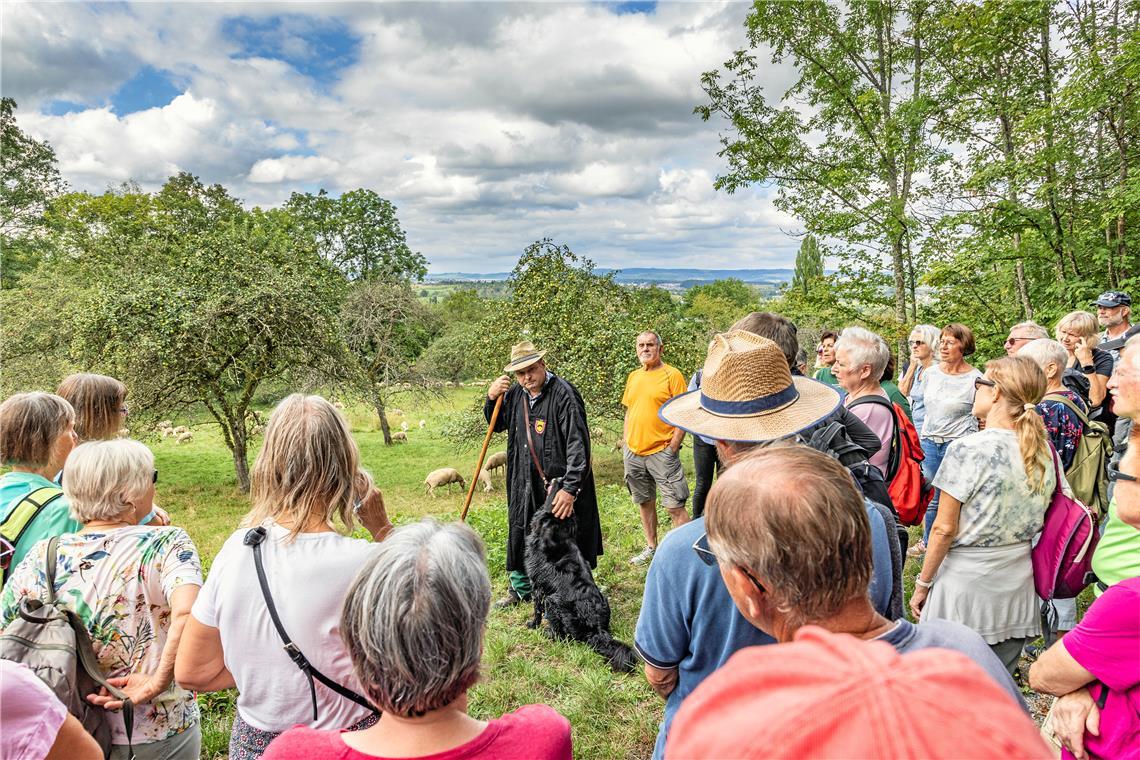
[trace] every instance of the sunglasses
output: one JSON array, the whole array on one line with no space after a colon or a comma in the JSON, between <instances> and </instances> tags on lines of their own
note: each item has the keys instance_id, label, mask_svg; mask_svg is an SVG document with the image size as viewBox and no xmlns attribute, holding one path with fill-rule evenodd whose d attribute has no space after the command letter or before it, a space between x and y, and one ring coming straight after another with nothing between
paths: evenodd
<instances>
[{"instance_id":1,"label":"sunglasses","mask_svg":"<svg viewBox=\"0 0 1140 760\"><path fill-rule=\"evenodd\" d=\"M912 340L908 341L909 345L914 346L916 346L925 345L925 341L919 340Z\"/></svg>"},{"instance_id":2,"label":"sunglasses","mask_svg":"<svg viewBox=\"0 0 1140 760\"><path fill-rule=\"evenodd\" d=\"M154 469L153 474L152 483L157 484L159 477L159 473L158 469Z\"/></svg>"},{"instance_id":3,"label":"sunglasses","mask_svg":"<svg viewBox=\"0 0 1140 760\"><path fill-rule=\"evenodd\" d=\"M1015 344L1020 341L1031 341L1035 338L1019 337L1008 337L1004 343L1005 346L1010 346Z\"/></svg>"},{"instance_id":4,"label":"sunglasses","mask_svg":"<svg viewBox=\"0 0 1140 760\"><path fill-rule=\"evenodd\" d=\"M1107 472L1108 480L1115 482L1140 482L1140 478L1128 474L1123 472L1119 469L1119 462L1107 466Z\"/></svg>"},{"instance_id":5,"label":"sunglasses","mask_svg":"<svg viewBox=\"0 0 1140 760\"><path fill-rule=\"evenodd\" d=\"M719 560L709 547L707 533L705 533L693 543L692 549L706 566L718 566ZM760 593L766 593L766 590L752 574L747 568L737 565Z\"/></svg>"},{"instance_id":6,"label":"sunglasses","mask_svg":"<svg viewBox=\"0 0 1140 760\"><path fill-rule=\"evenodd\" d=\"M996 382L995 382L984 377L979 377L974 380L974 387L976 392L980 387L996 387Z\"/></svg>"}]
</instances>

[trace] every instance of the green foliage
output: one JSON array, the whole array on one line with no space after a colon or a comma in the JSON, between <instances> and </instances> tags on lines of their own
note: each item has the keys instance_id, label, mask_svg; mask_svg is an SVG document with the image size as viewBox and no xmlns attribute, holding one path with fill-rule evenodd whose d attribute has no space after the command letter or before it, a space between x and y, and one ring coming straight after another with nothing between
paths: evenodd
<instances>
[{"instance_id":1,"label":"green foliage","mask_svg":"<svg viewBox=\"0 0 1140 760\"><path fill-rule=\"evenodd\" d=\"M746 313L756 310L759 303L759 298L755 288L736 278L728 278L694 286L686 291L683 301L686 315L703 321L709 333L721 332Z\"/></svg>"},{"instance_id":2,"label":"green foliage","mask_svg":"<svg viewBox=\"0 0 1140 760\"><path fill-rule=\"evenodd\" d=\"M824 277L824 259L823 252L815 236L808 233L801 243L797 253L791 288L799 291L802 296L807 297L810 293L813 286Z\"/></svg>"},{"instance_id":3,"label":"green foliage","mask_svg":"<svg viewBox=\"0 0 1140 760\"><path fill-rule=\"evenodd\" d=\"M426 275L427 260L419 253L412 251L406 243L406 236L397 218L395 205L370 190L358 188L333 199L324 189L316 193L293 193L286 205L287 210L295 217L305 234L311 236L321 254L341 268L351 280L377 278L392 280L421 279Z\"/></svg>"}]
</instances>

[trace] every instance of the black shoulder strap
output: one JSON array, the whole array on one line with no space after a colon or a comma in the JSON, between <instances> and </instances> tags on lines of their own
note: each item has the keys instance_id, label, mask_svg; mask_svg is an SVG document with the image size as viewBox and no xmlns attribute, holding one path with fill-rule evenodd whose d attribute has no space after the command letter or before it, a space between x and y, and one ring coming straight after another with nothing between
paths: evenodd
<instances>
[{"instance_id":1,"label":"black shoulder strap","mask_svg":"<svg viewBox=\"0 0 1140 760\"><path fill-rule=\"evenodd\" d=\"M122 712L127 743L129 760L133 760L133 704L129 697L118 687L109 684L101 669L93 649L89 634L82 620L73 611L60 608L66 617L75 637L77 659L81 668L91 677L94 682L123 703ZM49 539L46 556L46 567L47 599L49 604L56 605L55 583L58 554L59 536L54 536Z\"/></svg>"},{"instance_id":2,"label":"black shoulder strap","mask_svg":"<svg viewBox=\"0 0 1140 760\"><path fill-rule=\"evenodd\" d=\"M532 461L543 482L544 488L549 489L549 483L535 450L533 438L531 432L531 425L529 411L529 400L524 392L520 397L520 402L522 406L526 431L528 447Z\"/></svg>"},{"instance_id":3,"label":"black shoulder strap","mask_svg":"<svg viewBox=\"0 0 1140 760\"><path fill-rule=\"evenodd\" d=\"M261 544L268 534L263 526L248 530L244 538L244 543L252 548L256 572L263 597L275 628L283 644L283 648L290 658L305 675L309 683L313 709L313 721L318 719L318 711L314 679L342 697L358 704L377 714L376 708L364 697L334 682L313 666L293 641L285 629L277 611L270 592L261 555Z\"/></svg>"},{"instance_id":4,"label":"black shoulder strap","mask_svg":"<svg viewBox=\"0 0 1140 760\"><path fill-rule=\"evenodd\" d=\"M1123 335L1118 338L1100 343L1096 348L1106 351L1120 350L1130 338L1137 334L1140 334L1140 323L1130 327Z\"/></svg>"},{"instance_id":5,"label":"black shoulder strap","mask_svg":"<svg viewBox=\"0 0 1140 760\"><path fill-rule=\"evenodd\" d=\"M888 461L888 473L883 474L885 481L889 483L893 480L897 473L900 465L901 451L901 433L899 425L899 420L894 408L894 402L887 398L873 394L869 394L853 401L847 406L848 410L855 406L869 403L884 406L889 410L892 416L892 438Z\"/></svg>"}]
</instances>

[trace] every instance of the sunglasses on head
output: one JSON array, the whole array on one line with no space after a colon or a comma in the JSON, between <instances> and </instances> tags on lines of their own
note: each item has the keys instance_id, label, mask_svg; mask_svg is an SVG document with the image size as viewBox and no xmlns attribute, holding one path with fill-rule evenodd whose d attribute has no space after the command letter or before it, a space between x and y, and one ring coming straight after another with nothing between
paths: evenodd
<instances>
[{"instance_id":1,"label":"sunglasses on head","mask_svg":"<svg viewBox=\"0 0 1140 760\"><path fill-rule=\"evenodd\" d=\"M719 560L709 547L707 533L705 533L693 543L692 549L706 566L718 566ZM747 568L741 565L736 565L748 578L755 587L761 594L767 591L752 574Z\"/></svg>"}]
</instances>

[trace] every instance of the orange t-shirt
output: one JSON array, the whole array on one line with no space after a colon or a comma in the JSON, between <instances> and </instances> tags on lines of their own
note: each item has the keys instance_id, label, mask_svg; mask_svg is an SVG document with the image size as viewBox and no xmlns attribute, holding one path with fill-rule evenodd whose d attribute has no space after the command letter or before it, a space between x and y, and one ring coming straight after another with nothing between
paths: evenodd
<instances>
[{"instance_id":1,"label":"orange t-shirt","mask_svg":"<svg viewBox=\"0 0 1140 760\"><path fill-rule=\"evenodd\" d=\"M687 387L684 378L678 369L664 363L656 368L648 371L641 367L629 373L621 402L627 409L626 413L628 436L626 444L635 455L646 456L659 452L667 446L676 430L658 417L658 410L669 399L686 391Z\"/></svg>"}]
</instances>

